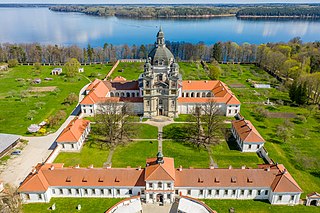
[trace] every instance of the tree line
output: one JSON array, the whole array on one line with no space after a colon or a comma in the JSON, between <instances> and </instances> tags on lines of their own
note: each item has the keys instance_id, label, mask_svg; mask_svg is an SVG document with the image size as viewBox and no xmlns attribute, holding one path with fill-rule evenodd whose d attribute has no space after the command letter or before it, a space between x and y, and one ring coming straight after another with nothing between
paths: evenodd
<instances>
[{"instance_id":1,"label":"tree line","mask_svg":"<svg viewBox=\"0 0 320 213\"><path fill-rule=\"evenodd\" d=\"M237 17L245 17L249 16L264 17L305 17L316 18L320 18L320 6L291 6L271 7L267 7L263 6L265 7L256 7L244 8L238 11L236 14Z\"/></svg>"},{"instance_id":2,"label":"tree line","mask_svg":"<svg viewBox=\"0 0 320 213\"><path fill-rule=\"evenodd\" d=\"M236 13L237 9L234 7L224 7L202 6L89 6L70 5L66 6L53 6L48 8L53 11L64 12L78 12L83 13L88 15L101 16L114 16L118 17L141 18L159 18L182 17L195 17L210 16L231 15Z\"/></svg>"},{"instance_id":3,"label":"tree line","mask_svg":"<svg viewBox=\"0 0 320 213\"><path fill-rule=\"evenodd\" d=\"M100 6L86 5L58 5L49 7L50 10L60 12L78 12L95 16L103 16L107 17L110 16L134 18L189 18L223 16L250 17L281 17L320 18L320 6L316 5L264 5L260 6L254 5L230 6L226 5L196 5L190 6L186 5L180 6L169 5L153 6L144 6L140 5L130 6L106 6L98 5Z\"/></svg>"}]
</instances>

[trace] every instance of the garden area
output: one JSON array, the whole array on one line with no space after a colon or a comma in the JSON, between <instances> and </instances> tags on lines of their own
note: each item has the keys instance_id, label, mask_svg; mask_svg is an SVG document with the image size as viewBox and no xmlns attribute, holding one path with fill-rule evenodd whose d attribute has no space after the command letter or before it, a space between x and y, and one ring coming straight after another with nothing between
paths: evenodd
<instances>
[{"instance_id":1,"label":"garden area","mask_svg":"<svg viewBox=\"0 0 320 213\"><path fill-rule=\"evenodd\" d=\"M320 155L318 154L320 147L318 142L320 133L320 111L314 107L296 106L291 104L288 94L281 85L271 76L259 68L253 65L221 65L223 72L221 80L227 83L241 102L241 113L246 119L251 121L266 141L265 147L267 148L270 157L276 162L283 163L304 191L303 196L314 191L320 191ZM271 83L273 88L269 89L262 89L252 88L247 79L262 83ZM269 105L263 104L269 99L273 104ZM232 85L240 85L244 86L240 88L237 87L233 88ZM285 133L280 132L281 128L285 130Z\"/></svg>"},{"instance_id":2,"label":"garden area","mask_svg":"<svg viewBox=\"0 0 320 213\"><path fill-rule=\"evenodd\" d=\"M113 198L52 198L49 203L41 203L29 204L23 205L23 209L22 209L24 213L42 213L49 212L70 213L82 212L91 213L103 213L117 203L123 199ZM54 203L56 206L56 210L53 211L49 209ZM81 211L77 210L77 207L79 203L81 206Z\"/></svg>"},{"instance_id":3,"label":"garden area","mask_svg":"<svg viewBox=\"0 0 320 213\"><path fill-rule=\"evenodd\" d=\"M138 80L140 74L144 72L144 63L140 62L120 62L116 69L114 71L111 75L110 78L113 79L118 76L121 76L127 79L128 80Z\"/></svg>"},{"instance_id":4,"label":"garden area","mask_svg":"<svg viewBox=\"0 0 320 213\"><path fill-rule=\"evenodd\" d=\"M51 70L56 67L52 66L43 66L38 69L33 66L18 66L5 71L0 71L0 83L2 88L0 92L0 105L1 109L0 116L0 132L25 135L27 134L27 128L32 124L38 124L53 115L57 114L58 112L62 115L61 119L55 127L50 127L46 132L54 131L61 125L66 117L72 112L76 105L77 100L71 104L65 102L66 98L72 93L78 95L81 88L90 82L89 79L99 78L103 79L108 71L111 69L111 65L107 64L108 65L90 65L84 66L84 72L76 75L75 77L69 78L64 75L51 75ZM40 79L42 83L36 83L34 79Z\"/></svg>"}]
</instances>

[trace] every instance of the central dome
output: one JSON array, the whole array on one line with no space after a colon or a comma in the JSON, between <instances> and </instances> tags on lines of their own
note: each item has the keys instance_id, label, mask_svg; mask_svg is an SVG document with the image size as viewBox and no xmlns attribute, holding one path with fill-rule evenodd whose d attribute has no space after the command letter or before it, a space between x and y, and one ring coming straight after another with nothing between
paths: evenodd
<instances>
[{"instance_id":1,"label":"central dome","mask_svg":"<svg viewBox=\"0 0 320 213\"><path fill-rule=\"evenodd\" d=\"M162 28L161 27L157 35L157 40L156 45L149 54L148 57L151 58L151 64L156 66L159 65L169 65L174 58L173 54L171 52L165 45L164 38L164 34L162 30Z\"/></svg>"}]
</instances>

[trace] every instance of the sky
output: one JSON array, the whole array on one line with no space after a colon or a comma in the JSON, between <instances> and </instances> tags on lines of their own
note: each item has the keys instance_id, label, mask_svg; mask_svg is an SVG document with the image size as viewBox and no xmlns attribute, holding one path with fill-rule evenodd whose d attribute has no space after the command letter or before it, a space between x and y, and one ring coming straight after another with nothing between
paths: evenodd
<instances>
[{"instance_id":1,"label":"sky","mask_svg":"<svg viewBox=\"0 0 320 213\"><path fill-rule=\"evenodd\" d=\"M50 4L53 3L62 4L60 3L69 4L95 4L93 3L102 4L143 4L147 3L150 4L154 3L161 4L193 4L195 3L200 4L204 3L208 4L225 3L320 3L320 0L196 0L198 1L192 0L0 0L0 4L3 3L40 3L44 4L46 3Z\"/></svg>"}]
</instances>

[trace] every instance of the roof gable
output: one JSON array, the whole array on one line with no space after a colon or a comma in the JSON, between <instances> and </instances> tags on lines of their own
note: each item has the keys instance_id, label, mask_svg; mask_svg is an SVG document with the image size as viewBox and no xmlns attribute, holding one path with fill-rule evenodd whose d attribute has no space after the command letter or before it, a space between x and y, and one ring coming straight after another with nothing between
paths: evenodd
<instances>
[{"instance_id":1,"label":"roof gable","mask_svg":"<svg viewBox=\"0 0 320 213\"><path fill-rule=\"evenodd\" d=\"M156 162L157 158L155 158L147 159L147 165L148 165L145 169L145 179L146 181L155 180L175 180L175 175L174 162L173 158L169 158L165 157L163 158L164 162L165 163L159 164Z\"/></svg>"}]
</instances>

